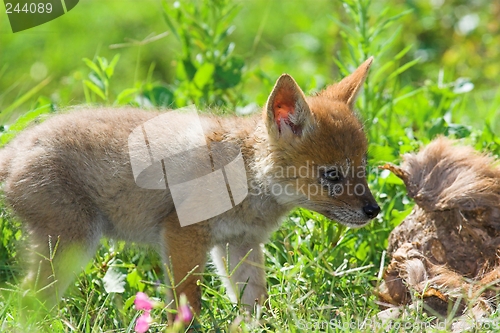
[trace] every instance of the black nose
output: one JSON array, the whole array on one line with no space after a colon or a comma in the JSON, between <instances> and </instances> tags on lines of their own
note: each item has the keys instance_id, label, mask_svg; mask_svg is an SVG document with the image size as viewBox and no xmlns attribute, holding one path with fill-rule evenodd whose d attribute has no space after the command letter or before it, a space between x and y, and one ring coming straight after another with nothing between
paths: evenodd
<instances>
[{"instance_id":1,"label":"black nose","mask_svg":"<svg viewBox=\"0 0 500 333\"><path fill-rule=\"evenodd\" d=\"M363 207L363 210L365 214L366 214L368 218L372 219L376 217L380 211L380 207L375 203L376 204L368 204Z\"/></svg>"}]
</instances>

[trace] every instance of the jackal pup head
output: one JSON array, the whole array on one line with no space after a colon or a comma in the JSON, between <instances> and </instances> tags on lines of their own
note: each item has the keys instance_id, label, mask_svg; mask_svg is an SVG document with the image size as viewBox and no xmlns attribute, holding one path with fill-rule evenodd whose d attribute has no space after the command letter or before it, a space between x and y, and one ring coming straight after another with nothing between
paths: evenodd
<instances>
[{"instance_id":1,"label":"jackal pup head","mask_svg":"<svg viewBox=\"0 0 500 333\"><path fill-rule=\"evenodd\" d=\"M278 79L265 107L264 116L271 147L272 171L271 191L280 203L299 206L315 211L350 227L360 227L365 225L379 213L380 209L368 187L366 179L366 164L367 140L361 123L353 111L356 96L363 84L372 60L371 57L351 74L340 82L330 86L316 95L307 98L291 76L284 74Z\"/></svg>"}]
</instances>

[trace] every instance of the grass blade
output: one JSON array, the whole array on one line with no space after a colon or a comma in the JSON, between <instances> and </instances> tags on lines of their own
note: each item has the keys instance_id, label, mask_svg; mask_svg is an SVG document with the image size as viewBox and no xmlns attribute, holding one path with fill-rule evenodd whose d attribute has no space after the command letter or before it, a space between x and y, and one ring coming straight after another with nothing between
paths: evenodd
<instances>
[{"instance_id":1,"label":"grass blade","mask_svg":"<svg viewBox=\"0 0 500 333\"><path fill-rule=\"evenodd\" d=\"M4 123L14 110L26 102L43 88L51 81L51 77L48 77L39 83L34 87L24 94L18 98L10 105L1 111L0 116L0 123Z\"/></svg>"}]
</instances>

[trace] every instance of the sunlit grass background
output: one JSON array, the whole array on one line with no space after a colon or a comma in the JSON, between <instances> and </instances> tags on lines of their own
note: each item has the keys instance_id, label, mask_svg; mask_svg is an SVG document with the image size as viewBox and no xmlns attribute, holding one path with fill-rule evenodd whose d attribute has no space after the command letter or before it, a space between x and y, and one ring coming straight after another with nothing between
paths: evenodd
<instances>
[{"instance_id":1,"label":"sunlit grass background","mask_svg":"<svg viewBox=\"0 0 500 333\"><path fill-rule=\"evenodd\" d=\"M223 112L243 114L263 105L277 77L284 72L291 74L306 92L312 93L345 76L370 55L376 57L367 82L357 105L369 136L369 183L382 207L382 213L370 226L357 230L347 230L317 214L299 209L292 213L266 246L269 295L269 305L259 322L247 317L225 297L223 288L209 267L200 282L204 285L203 313L195 327L198 331L304 332L377 331L383 331L379 326L361 323L378 312L377 299L372 290L381 279L389 233L410 211L413 204L406 196L405 188L396 177L377 170L376 166L388 162L399 163L401 154L412 151L439 135L454 137L496 155L500 152L498 116L500 105L500 3L493 1L428 0L400 1L365 0L323 1L234 0L163 2L159 0L82 0L71 12L44 25L15 34L11 32L6 14L0 12L0 142L4 144L30 123L58 110L85 103L115 106L130 104L146 108L180 107L194 103L200 107L219 107ZM57 332L131 332L137 315L132 305L134 294L140 290L160 299L164 292L161 264L154 253L132 246L105 240L94 260L79 277L57 310L35 323L30 318L21 320L16 286L23 273L20 266L23 235L18 222L2 207L0 225L0 286L4 289L0 296L0 330L6 332L34 330ZM417 307L388 332L418 331L434 319ZM107 292L103 280L110 271L114 272L124 292ZM157 309L152 332L165 330L166 314Z\"/></svg>"}]
</instances>

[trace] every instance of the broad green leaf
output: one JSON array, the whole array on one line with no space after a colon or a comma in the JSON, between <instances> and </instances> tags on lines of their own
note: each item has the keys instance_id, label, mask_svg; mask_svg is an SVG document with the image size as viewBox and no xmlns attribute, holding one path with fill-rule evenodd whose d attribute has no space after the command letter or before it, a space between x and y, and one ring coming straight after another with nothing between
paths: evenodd
<instances>
[{"instance_id":1,"label":"broad green leaf","mask_svg":"<svg viewBox=\"0 0 500 333\"><path fill-rule=\"evenodd\" d=\"M126 277L127 282L131 288L136 289L140 291L144 291L145 285L142 281L143 279L137 270L137 268L134 268L131 272L127 274L127 279Z\"/></svg>"},{"instance_id":2,"label":"broad green leaf","mask_svg":"<svg viewBox=\"0 0 500 333\"><path fill-rule=\"evenodd\" d=\"M84 84L92 91L97 95L103 99L104 100L106 100L106 97L100 88L92 82L88 80L84 80Z\"/></svg>"},{"instance_id":3,"label":"broad green leaf","mask_svg":"<svg viewBox=\"0 0 500 333\"><path fill-rule=\"evenodd\" d=\"M446 122L442 117L435 120L431 128L429 129L428 134L429 138L431 138L431 139L435 137L439 134L445 134L448 126Z\"/></svg>"},{"instance_id":4,"label":"broad green leaf","mask_svg":"<svg viewBox=\"0 0 500 333\"><path fill-rule=\"evenodd\" d=\"M194 84L200 89L201 89L206 86L209 82L213 80L213 76L215 69L215 65L211 63L206 63L199 67L193 79Z\"/></svg>"},{"instance_id":5,"label":"broad green leaf","mask_svg":"<svg viewBox=\"0 0 500 333\"><path fill-rule=\"evenodd\" d=\"M88 67L92 70L97 74L102 77L102 73L98 66L93 62L89 59L88 58L84 58L82 59L87 66Z\"/></svg>"},{"instance_id":6,"label":"broad green leaf","mask_svg":"<svg viewBox=\"0 0 500 333\"><path fill-rule=\"evenodd\" d=\"M471 132L470 128L464 125L458 124L449 124L448 128L447 129L447 133L448 135L452 135L458 138L464 138L470 136Z\"/></svg>"},{"instance_id":7,"label":"broad green leaf","mask_svg":"<svg viewBox=\"0 0 500 333\"><path fill-rule=\"evenodd\" d=\"M192 81L197 71L196 67L189 58L186 59L184 59L177 64L176 75L178 80L183 81Z\"/></svg>"},{"instance_id":8,"label":"broad green leaf","mask_svg":"<svg viewBox=\"0 0 500 333\"><path fill-rule=\"evenodd\" d=\"M139 90L136 88L127 88L129 89L125 89L121 92L119 94L116 98L114 105L123 105L128 103L133 100L134 96Z\"/></svg>"},{"instance_id":9,"label":"broad green leaf","mask_svg":"<svg viewBox=\"0 0 500 333\"><path fill-rule=\"evenodd\" d=\"M116 54L113 58L108 67L105 69L106 75L108 79L111 78L114 73L114 69L117 63L120 58L120 54Z\"/></svg>"},{"instance_id":10,"label":"broad green leaf","mask_svg":"<svg viewBox=\"0 0 500 333\"><path fill-rule=\"evenodd\" d=\"M93 83L103 91L105 90L105 88L107 80L105 77L101 79L101 77L99 77L94 73L89 73L88 78L89 76L90 81Z\"/></svg>"},{"instance_id":11,"label":"broad green leaf","mask_svg":"<svg viewBox=\"0 0 500 333\"><path fill-rule=\"evenodd\" d=\"M108 62L106 58L102 57L97 57L97 61L101 70L105 70L108 66Z\"/></svg>"},{"instance_id":12,"label":"broad green leaf","mask_svg":"<svg viewBox=\"0 0 500 333\"><path fill-rule=\"evenodd\" d=\"M402 211L394 210L391 211L391 217L392 217L391 221L391 225L395 226L399 225L412 211L413 210L413 206Z\"/></svg>"}]
</instances>

